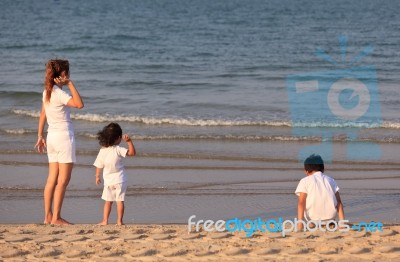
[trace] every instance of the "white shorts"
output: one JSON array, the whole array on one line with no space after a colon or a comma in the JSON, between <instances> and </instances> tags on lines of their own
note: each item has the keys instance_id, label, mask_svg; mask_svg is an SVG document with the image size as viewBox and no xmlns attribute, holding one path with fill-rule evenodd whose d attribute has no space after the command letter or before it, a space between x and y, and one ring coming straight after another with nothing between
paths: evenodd
<instances>
[{"instance_id":1,"label":"white shorts","mask_svg":"<svg viewBox=\"0 0 400 262\"><path fill-rule=\"evenodd\" d=\"M76 152L74 133L66 131L68 132L49 132L47 136L47 142L46 140L47 147L47 151L48 159L49 163L53 162L64 163L75 163L76 159L75 150Z\"/></svg>"},{"instance_id":2,"label":"white shorts","mask_svg":"<svg viewBox=\"0 0 400 262\"><path fill-rule=\"evenodd\" d=\"M102 197L103 200L108 201L124 201L127 188L127 183L121 183L119 184L104 186Z\"/></svg>"}]
</instances>

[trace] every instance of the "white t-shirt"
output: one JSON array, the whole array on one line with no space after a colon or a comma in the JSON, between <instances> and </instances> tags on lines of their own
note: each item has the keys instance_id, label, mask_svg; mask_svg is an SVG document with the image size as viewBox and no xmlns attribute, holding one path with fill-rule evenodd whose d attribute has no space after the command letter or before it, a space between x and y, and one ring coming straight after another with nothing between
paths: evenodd
<instances>
[{"instance_id":1,"label":"white t-shirt","mask_svg":"<svg viewBox=\"0 0 400 262\"><path fill-rule=\"evenodd\" d=\"M113 145L115 146L105 147L101 148L95 161L94 164L97 168L103 168L103 178L105 186L119 184L127 181L126 176L122 162L122 158L126 157L128 149L117 145Z\"/></svg>"},{"instance_id":2,"label":"white t-shirt","mask_svg":"<svg viewBox=\"0 0 400 262\"><path fill-rule=\"evenodd\" d=\"M335 194L340 190L336 183L334 179L320 172L316 172L312 175L310 175L301 179L296 189L295 194L299 196L301 192L302 193L307 193L305 215L306 220L322 220L335 219L337 214L337 200Z\"/></svg>"},{"instance_id":3,"label":"white t-shirt","mask_svg":"<svg viewBox=\"0 0 400 262\"><path fill-rule=\"evenodd\" d=\"M55 132L62 131L69 131L73 132L73 126L70 117L70 108L66 105L71 98L71 96L67 93L55 85L51 94L50 102L46 102L46 91L43 92L43 100L48 126L48 132L57 131Z\"/></svg>"}]
</instances>

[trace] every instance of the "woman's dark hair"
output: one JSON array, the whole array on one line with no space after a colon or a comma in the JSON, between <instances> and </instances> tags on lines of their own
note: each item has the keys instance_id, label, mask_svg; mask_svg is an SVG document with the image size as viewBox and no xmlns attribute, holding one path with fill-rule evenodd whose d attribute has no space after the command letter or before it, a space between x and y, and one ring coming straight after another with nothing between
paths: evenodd
<instances>
[{"instance_id":1,"label":"woman's dark hair","mask_svg":"<svg viewBox=\"0 0 400 262\"><path fill-rule=\"evenodd\" d=\"M122 130L118 123L110 123L97 133L97 139L99 140L99 144L104 147L106 147L113 146L118 139L122 137Z\"/></svg>"},{"instance_id":2,"label":"woman's dark hair","mask_svg":"<svg viewBox=\"0 0 400 262\"><path fill-rule=\"evenodd\" d=\"M322 158L318 155L313 154L307 158L304 162L304 169L309 172L313 171L317 171L324 172L324 163Z\"/></svg>"}]
</instances>

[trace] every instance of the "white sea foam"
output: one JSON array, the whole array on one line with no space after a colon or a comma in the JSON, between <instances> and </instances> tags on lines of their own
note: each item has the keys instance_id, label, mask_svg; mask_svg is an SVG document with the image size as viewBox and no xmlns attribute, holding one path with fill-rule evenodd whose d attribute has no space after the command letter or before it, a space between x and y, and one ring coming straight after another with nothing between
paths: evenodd
<instances>
[{"instance_id":1,"label":"white sea foam","mask_svg":"<svg viewBox=\"0 0 400 262\"><path fill-rule=\"evenodd\" d=\"M322 128L377 128L400 129L400 122L385 121L380 124L378 123L365 123L351 122L345 123L323 122L322 121L298 123L292 124L292 122L288 120L283 120L273 121L267 120L263 121L241 120L209 119L181 118L166 117L162 118L142 116L128 115L96 114L89 113L79 114L75 113L70 116L73 119L91 122L126 122L150 125L165 125L188 126L215 127L222 126L262 126L277 127ZM38 118L40 114L39 111L19 109L15 109L11 111L15 114Z\"/></svg>"},{"instance_id":2,"label":"white sea foam","mask_svg":"<svg viewBox=\"0 0 400 262\"><path fill-rule=\"evenodd\" d=\"M293 142L302 141L325 142L337 142L360 141L368 142L389 143L399 143L400 139L398 138L387 137L377 138L365 137L354 140L346 136L339 136L327 138L324 138L316 136L268 136L246 135L233 135L229 134L225 135L166 135L134 135L130 137L135 140L159 141L174 140L178 141L189 140L195 141L200 140L232 141L257 142L274 141ZM94 139L96 138L96 134L86 133L78 134L87 138Z\"/></svg>"},{"instance_id":3,"label":"white sea foam","mask_svg":"<svg viewBox=\"0 0 400 262\"><path fill-rule=\"evenodd\" d=\"M87 113L83 114L71 114L72 119L87 121L92 122L108 122L112 121L117 122L124 122L139 123L151 125L160 125L165 124L183 126L264 126L289 127L291 122L287 121L256 121L240 120L206 119L182 118L168 118L170 117L162 118L157 118L153 117L116 115L106 114L96 114ZM28 116L37 118L41 114L37 111L18 109L11 110L14 114Z\"/></svg>"},{"instance_id":4,"label":"white sea foam","mask_svg":"<svg viewBox=\"0 0 400 262\"><path fill-rule=\"evenodd\" d=\"M398 122L394 122L386 121L382 123L382 128L395 129L400 129L400 123Z\"/></svg>"},{"instance_id":5,"label":"white sea foam","mask_svg":"<svg viewBox=\"0 0 400 262\"><path fill-rule=\"evenodd\" d=\"M12 113L19 115L23 115L32 117L36 118L40 116L40 112L39 111L29 110L15 109L11 111L14 112Z\"/></svg>"},{"instance_id":6,"label":"white sea foam","mask_svg":"<svg viewBox=\"0 0 400 262\"><path fill-rule=\"evenodd\" d=\"M8 134L12 134L19 135L32 133L35 131L24 129L4 129L4 132Z\"/></svg>"},{"instance_id":7,"label":"white sea foam","mask_svg":"<svg viewBox=\"0 0 400 262\"><path fill-rule=\"evenodd\" d=\"M71 117L78 120L83 120L93 122L107 122L111 121L122 122L128 122L145 124L150 125L166 125L189 126L277 126L275 127L284 126L289 127L290 123L286 121L258 121L236 120L203 119L185 118L157 118L153 117L133 116L117 116L115 115L81 114L78 115L74 114Z\"/></svg>"},{"instance_id":8,"label":"white sea foam","mask_svg":"<svg viewBox=\"0 0 400 262\"><path fill-rule=\"evenodd\" d=\"M221 140L244 141L298 141L307 140L316 141L320 141L321 139L317 137L306 137L284 136L265 136L237 135L233 135L227 134L229 135L159 135L153 136L137 135L132 137L136 140Z\"/></svg>"}]
</instances>

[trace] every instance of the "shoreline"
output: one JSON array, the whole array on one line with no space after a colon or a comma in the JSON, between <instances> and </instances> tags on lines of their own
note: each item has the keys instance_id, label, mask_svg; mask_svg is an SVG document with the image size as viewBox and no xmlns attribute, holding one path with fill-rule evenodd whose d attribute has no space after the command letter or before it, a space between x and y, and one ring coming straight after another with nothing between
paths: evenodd
<instances>
[{"instance_id":1,"label":"shoreline","mask_svg":"<svg viewBox=\"0 0 400 262\"><path fill-rule=\"evenodd\" d=\"M31 260L49 261L55 259L62 261L80 260L84 259L98 261L128 261L132 260L149 261L185 261L189 260L202 261L235 261L239 259L245 259L251 261L267 260L288 261L295 259L299 261L337 261L345 259L352 261L365 261L376 260L395 261L400 255L400 225L385 225L383 231L379 233L373 233L349 231L344 233L334 232L325 233L321 232L306 232L290 233L285 237L278 233L255 234L251 237L246 237L244 232L208 232L204 231L188 233L186 224L129 224L121 226L112 225L102 226L90 224L81 224L66 226L35 224L0 224L0 257L6 261Z\"/></svg>"},{"instance_id":2,"label":"shoreline","mask_svg":"<svg viewBox=\"0 0 400 262\"><path fill-rule=\"evenodd\" d=\"M186 223L190 215L196 215L198 219L227 220L233 218L292 219L297 216L297 198L293 192L302 176L298 163L265 162L235 162L210 160L210 167L222 166L218 169L202 170L191 169L191 165L199 166L207 163L197 160L183 160L166 159L164 164L157 160L137 159L137 166L156 164L160 166L184 166L184 169L146 169L130 170L129 175L125 214L125 223L172 224ZM398 205L398 190L395 186L399 179L397 166L382 166L374 167L363 165L351 166L359 169L351 171L341 164L329 164L329 175L337 180L345 207L346 218L352 223L356 221L377 221L389 223L400 223L400 217ZM43 221L43 191L48 171L46 166L3 166L1 179L2 185L0 189L0 209L6 211L1 214L0 223L39 223ZM63 215L69 222L85 224L97 223L101 218L104 202L101 198L102 187L95 185L92 166L77 166L74 170L63 204ZM226 167L236 167L243 166L244 170L225 170ZM110 221L116 220L114 209L111 214Z\"/></svg>"}]
</instances>

